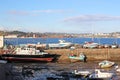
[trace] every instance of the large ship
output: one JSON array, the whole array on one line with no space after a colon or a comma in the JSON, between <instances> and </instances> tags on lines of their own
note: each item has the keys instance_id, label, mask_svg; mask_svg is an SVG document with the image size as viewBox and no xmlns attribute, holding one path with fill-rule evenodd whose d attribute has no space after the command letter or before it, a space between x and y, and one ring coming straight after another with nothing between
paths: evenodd
<instances>
[{"instance_id":1,"label":"large ship","mask_svg":"<svg viewBox=\"0 0 120 80\"><path fill-rule=\"evenodd\" d=\"M33 61L42 62L51 62L57 59L58 55L54 54L47 53L42 51L42 53L40 50L36 50L36 48L26 47L18 47L20 48L16 48L14 52L10 53L7 53L1 54L0 58L1 56L1 60L6 60L10 62L16 61L14 62L19 62L24 61L22 62L26 61L35 62Z\"/></svg>"}]
</instances>

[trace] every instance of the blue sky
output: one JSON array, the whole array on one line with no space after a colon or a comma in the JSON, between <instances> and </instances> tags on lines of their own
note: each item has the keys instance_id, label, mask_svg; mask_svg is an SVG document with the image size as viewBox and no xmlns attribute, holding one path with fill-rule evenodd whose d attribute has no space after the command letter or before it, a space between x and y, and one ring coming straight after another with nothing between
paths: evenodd
<instances>
[{"instance_id":1,"label":"blue sky","mask_svg":"<svg viewBox=\"0 0 120 80\"><path fill-rule=\"evenodd\" d=\"M69 33L90 33L88 32L95 33L100 33L105 32L103 33L115 32L119 32L120 30L120 9L119 11L120 5L120 0L0 0L0 29L3 30L16 30L34 32L57 32L64 33L62 32Z\"/></svg>"}]
</instances>

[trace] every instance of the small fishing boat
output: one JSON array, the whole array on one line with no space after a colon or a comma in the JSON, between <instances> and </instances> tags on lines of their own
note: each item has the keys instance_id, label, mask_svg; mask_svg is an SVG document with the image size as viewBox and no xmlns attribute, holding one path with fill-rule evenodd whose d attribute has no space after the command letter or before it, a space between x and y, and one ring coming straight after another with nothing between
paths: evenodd
<instances>
[{"instance_id":1,"label":"small fishing boat","mask_svg":"<svg viewBox=\"0 0 120 80\"><path fill-rule=\"evenodd\" d=\"M73 62L78 61L82 61L86 62L86 55L82 53L81 52L79 56L77 56L73 54L72 54L68 56L72 63Z\"/></svg>"},{"instance_id":2,"label":"small fishing boat","mask_svg":"<svg viewBox=\"0 0 120 80\"><path fill-rule=\"evenodd\" d=\"M71 72L75 75L78 76L85 77L91 74L91 72L86 70L74 70L74 72Z\"/></svg>"},{"instance_id":3,"label":"small fishing boat","mask_svg":"<svg viewBox=\"0 0 120 80\"><path fill-rule=\"evenodd\" d=\"M111 61L105 60L101 62L100 61L99 66L102 68L107 68L111 67L116 63Z\"/></svg>"},{"instance_id":4,"label":"small fishing boat","mask_svg":"<svg viewBox=\"0 0 120 80\"><path fill-rule=\"evenodd\" d=\"M114 48L118 48L118 45L117 44L113 44L112 43L111 48L116 49Z\"/></svg>"},{"instance_id":5,"label":"small fishing boat","mask_svg":"<svg viewBox=\"0 0 120 80\"><path fill-rule=\"evenodd\" d=\"M54 61L57 57L57 55L56 54L52 54L44 52L42 52L39 50L37 50L34 48L23 46L25 47L22 47L16 48L15 52L3 54L0 55L2 61L3 60L7 60L9 62L14 62L12 61L19 62L24 61L22 62L26 61L29 61L34 62L32 61L45 62L50 62Z\"/></svg>"},{"instance_id":6,"label":"small fishing boat","mask_svg":"<svg viewBox=\"0 0 120 80\"><path fill-rule=\"evenodd\" d=\"M101 69L95 69L95 72L89 75L89 80L113 80L114 77L115 79L115 73L107 72L103 72L99 70Z\"/></svg>"},{"instance_id":7,"label":"small fishing boat","mask_svg":"<svg viewBox=\"0 0 120 80\"><path fill-rule=\"evenodd\" d=\"M83 46L83 48L96 48L100 45L99 44L92 41L90 42L85 42Z\"/></svg>"}]
</instances>

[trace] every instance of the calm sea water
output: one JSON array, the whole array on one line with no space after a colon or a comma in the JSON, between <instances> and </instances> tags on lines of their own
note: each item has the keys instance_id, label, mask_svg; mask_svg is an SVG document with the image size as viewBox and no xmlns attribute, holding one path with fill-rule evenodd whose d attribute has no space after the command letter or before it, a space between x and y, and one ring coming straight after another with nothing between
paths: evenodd
<instances>
[{"instance_id":1,"label":"calm sea water","mask_svg":"<svg viewBox=\"0 0 120 80\"><path fill-rule=\"evenodd\" d=\"M17 45L22 44L33 43L37 44L38 42L41 43L49 44L50 43L58 43L60 39L71 42L77 44L84 44L85 41L92 41L92 39L90 38L14 38L10 39L5 39L5 41L3 41L7 44ZM100 44L111 44L115 43L120 44L120 38L94 38L94 42L96 42Z\"/></svg>"}]
</instances>

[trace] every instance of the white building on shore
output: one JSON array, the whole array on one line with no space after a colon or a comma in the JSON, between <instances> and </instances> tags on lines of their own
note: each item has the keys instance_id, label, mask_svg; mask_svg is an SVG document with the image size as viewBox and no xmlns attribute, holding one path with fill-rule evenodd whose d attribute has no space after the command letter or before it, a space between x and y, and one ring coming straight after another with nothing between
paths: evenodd
<instances>
[{"instance_id":1,"label":"white building on shore","mask_svg":"<svg viewBox=\"0 0 120 80\"><path fill-rule=\"evenodd\" d=\"M17 38L17 35L8 35L6 36L4 37L6 38Z\"/></svg>"},{"instance_id":2,"label":"white building on shore","mask_svg":"<svg viewBox=\"0 0 120 80\"><path fill-rule=\"evenodd\" d=\"M1 49L4 45L4 36L0 36L0 47Z\"/></svg>"}]
</instances>

